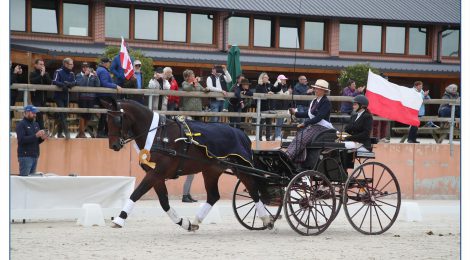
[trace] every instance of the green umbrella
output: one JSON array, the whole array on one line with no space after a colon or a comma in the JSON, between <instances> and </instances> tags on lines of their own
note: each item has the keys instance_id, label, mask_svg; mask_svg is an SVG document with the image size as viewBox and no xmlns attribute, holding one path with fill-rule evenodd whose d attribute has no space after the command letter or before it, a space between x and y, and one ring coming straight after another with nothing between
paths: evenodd
<instances>
[{"instance_id":1,"label":"green umbrella","mask_svg":"<svg viewBox=\"0 0 470 260\"><path fill-rule=\"evenodd\" d=\"M227 64L227 68L230 75L232 79L232 82L227 86L229 90L231 90L233 85L236 83L236 77L242 73L241 65L240 60L240 50L237 45L232 45L228 53Z\"/></svg>"}]
</instances>

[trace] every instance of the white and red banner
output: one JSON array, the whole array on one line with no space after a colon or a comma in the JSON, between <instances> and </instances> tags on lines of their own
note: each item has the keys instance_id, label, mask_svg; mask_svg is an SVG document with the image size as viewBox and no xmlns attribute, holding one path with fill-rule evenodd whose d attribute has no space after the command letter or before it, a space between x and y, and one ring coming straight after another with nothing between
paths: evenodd
<instances>
[{"instance_id":1,"label":"white and red banner","mask_svg":"<svg viewBox=\"0 0 470 260\"><path fill-rule=\"evenodd\" d=\"M366 95L369 100L369 104L368 108L370 112L379 116L402 123L415 126L419 126L420 122L418 118L418 113L423 101L421 94L417 92L414 88L409 88L397 85L388 81L379 75L372 73L369 69Z\"/></svg>"},{"instance_id":2,"label":"white and red banner","mask_svg":"<svg viewBox=\"0 0 470 260\"><path fill-rule=\"evenodd\" d=\"M121 65L124 70L124 75L127 80L128 80L134 75L134 71L132 61L128 53L127 48L126 48L124 39L121 36L122 42L121 40L120 55L120 59Z\"/></svg>"}]
</instances>

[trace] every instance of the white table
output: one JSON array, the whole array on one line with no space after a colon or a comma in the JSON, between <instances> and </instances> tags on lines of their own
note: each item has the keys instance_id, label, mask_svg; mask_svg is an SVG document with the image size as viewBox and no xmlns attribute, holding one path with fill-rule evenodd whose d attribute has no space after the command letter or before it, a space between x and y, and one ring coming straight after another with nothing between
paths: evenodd
<instances>
[{"instance_id":1,"label":"white table","mask_svg":"<svg viewBox=\"0 0 470 260\"><path fill-rule=\"evenodd\" d=\"M102 206L104 218L112 217L117 215L134 189L135 181L135 177L113 176L80 176L76 177L64 176L36 177L27 177L11 176L11 212L10 216L11 220L30 219L76 219L80 214L83 203L96 203Z\"/></svg>"}]
</instances>

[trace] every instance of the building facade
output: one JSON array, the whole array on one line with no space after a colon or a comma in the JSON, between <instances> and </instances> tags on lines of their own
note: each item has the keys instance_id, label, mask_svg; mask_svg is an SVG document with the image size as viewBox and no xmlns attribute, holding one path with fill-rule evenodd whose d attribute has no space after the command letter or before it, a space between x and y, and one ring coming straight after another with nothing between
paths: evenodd
<instances>
[{"instance_id":1,"label":"building facade","mask_svg":"<svg viewBox=\"0 0 470 260\"><path fill-rule=\"evenodd\" d=\"M460 85L460 2L451 0L435 1L418 0L414 1L398 0L385 1L347 0L296 0L269 0L252 1L246 0L218 1L199 0L189 1L179 0L115 1L81 0L10 0L11 58L13 64L20 64L30 69L36 57L44 59L49 72L58 67L63 57L72 57L78 64L83 61L96 62L106 46L119 45L121 36L127 39L130 48L140 49L148 56L153 58L154 66L172 66L175 74L181 77L182 71L188 68L193 69L197 75L207 76L213 64L226 63L228 49L235 44L241 48L241 61L243 72L254 81L261 72L268 72L272 80L281 73L294 80L303 73L312 81L322 77L332 83L333 94L339 94L341 87L336 84L341 69L350 65L367 62L381 71L394 83L410 86L417 80L423 81L430 90L432 98L440 98L446 85L453 83Z\"/></svg>"}]
</instances>

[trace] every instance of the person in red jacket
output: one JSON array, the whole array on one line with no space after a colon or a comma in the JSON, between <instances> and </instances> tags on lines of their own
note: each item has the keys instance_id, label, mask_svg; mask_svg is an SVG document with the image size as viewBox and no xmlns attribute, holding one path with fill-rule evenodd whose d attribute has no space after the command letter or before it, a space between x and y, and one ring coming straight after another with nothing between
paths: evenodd
<instances>
[{"instance_id":1,"label":"person in red jacket","mask_svg":"<svg viewBox=\"0 0 470 260\"><path fill-rule=\"evenodd\" d=\"M165 67L163 70L163 78L167 80L170 85L170 90L174 90L178 91L179 87L177 82L172 73L172 69L169 67ZM178 96L168 96L167 109L169 111L174 111L179 109L179 105L180 99Z\"/></svg>"}]
</instances>

